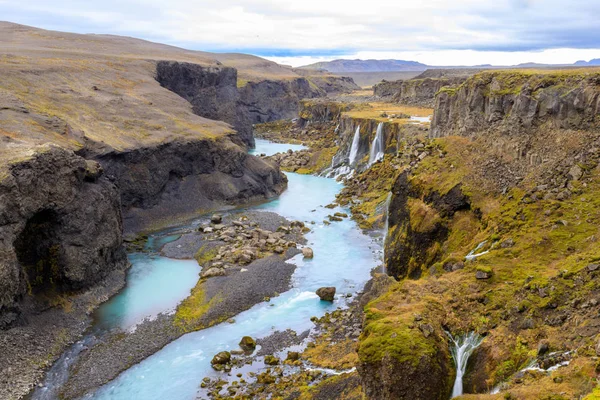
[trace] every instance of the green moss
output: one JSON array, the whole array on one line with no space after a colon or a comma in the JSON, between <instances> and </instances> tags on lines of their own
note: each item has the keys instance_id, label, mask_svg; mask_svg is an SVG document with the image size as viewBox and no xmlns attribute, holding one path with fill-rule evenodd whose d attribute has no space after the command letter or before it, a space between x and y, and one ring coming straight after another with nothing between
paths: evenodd
<instances>
[{"instance_id":1,"label":"green moss","mask_svg":"<svg viewBox=\"0 0 600 400\"><path fill-rule=\"evenodd\" d=\"M218 253L218 247L211 246L205 243L196 253L194 257L200 266L204 266L204 265L212 260Z\"/></svg>"},{"instance_id":2,"label":"green moss","mask_svg":"<svg viewBox=\"0 0 600 400\"><path fill-rule=\"evenodd\" d=\"M190 296L180 303L176 310L174 325L187 332L205 328L228 318L228 316L223 316L217 321L211 321L210 324L203 324L201 321L202 317L217 303L222 301L222 297L218 295L208 300L204 288L204 280L199 280L195 287L192 290Z\"/></svg>"},{"instance_id":3,"label":"green moss","mask_svg":"<svg viewBox=\"0 0 600 400\"><path fill-rule=\"evenodd\" d=\"M422 200L410 198L408 201L408 207L410 215L410 224L413 231L418 232L428 232L433 230L442 220L440 216L435 209L422 201Z\"/></svg>"}]
</instances>

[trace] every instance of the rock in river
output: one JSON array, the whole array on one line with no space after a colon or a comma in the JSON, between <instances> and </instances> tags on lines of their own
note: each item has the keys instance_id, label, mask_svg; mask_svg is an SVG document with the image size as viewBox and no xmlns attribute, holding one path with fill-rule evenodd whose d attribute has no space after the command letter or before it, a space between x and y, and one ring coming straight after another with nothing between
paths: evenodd
<instances>
[{"instance_id":1,"label":"rock in river","mask_svg":"<svg viewBox=\"0 0 600 400\"><path fill-rule=\"evenodd\" d=\"M220 224L222 221L222 215L218 214L215 214L211 216L211 222L214 224Z\"/></svg>"},{"instance_id":2,"label":"rock in river","mask_svg":"<svg viewBox=\"0 0 600 400\"><path fill-rule=\"evenodd\" d=\"M216 354L211 361L211 364L215 370L222 370L224 365L228 364L231 360L231 356L230 352L226 351L223 351Z\"/></svg>"},{"instance_id":3,"label":"rock in river","mask_svg":"<svg viewBox=\"0 0 600 400\"><path fill-rule=\"evenodd\" d=\"M239 345L243 350L248 351L253 351L256 347L256 342L252 337L248 336L244 336L241 340L239 344Z\"/></svg>"},{"instance_id":4,"label":"rock in river","mask_svg":"<svg viewBox=\"0 0 600 400\"><path fill-rule=\"evenodd\" d=\"M303 253L304 258L312 258L314 257L314 253L312 249L313 248L308 247L304 247L302 250L302 255Z\"/></svg>"},{"instance_id":5,"label":"rock in river","mask_svg":"<svg viewBox=\"0 0 600 400\"><path fill-rule=\"evenodd\" d=\"M324 301L333 301L336 292L336 288L334 287L320 287L316 292L320 299Z\"/></svg>"}]
</instances>

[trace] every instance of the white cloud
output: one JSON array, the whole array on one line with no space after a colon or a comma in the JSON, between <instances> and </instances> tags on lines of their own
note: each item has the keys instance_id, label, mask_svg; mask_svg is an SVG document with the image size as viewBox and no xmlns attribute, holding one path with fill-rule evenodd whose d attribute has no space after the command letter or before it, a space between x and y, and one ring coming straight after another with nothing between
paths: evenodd
<instances>
[{"instance_id":1,"label":"white cloud","mask_svg":"<svg viewBox=\"0 0 600 400\"><path fill-rule=\"evenodd\" d=\"M16 22L69 31L125 34L197 49L214 50L235 50L278 56L290 50L293 55L346 54L352 58L372 54L376 57L412 59L431 64L458 64L497 63L503 60L533 61L562 56L572 59L586 52L561 50L557 53L547 49L600 49L600 3L596 0L570 0L568 5L558 0L430 0L426 2L377 0L360 1L336 0L112 0L97 1L55 0L50 7L46 0L29 0L25 3L0 1L0 16ZM298 57L287 61L297 63Z\"/></svg>"}]
</instances>

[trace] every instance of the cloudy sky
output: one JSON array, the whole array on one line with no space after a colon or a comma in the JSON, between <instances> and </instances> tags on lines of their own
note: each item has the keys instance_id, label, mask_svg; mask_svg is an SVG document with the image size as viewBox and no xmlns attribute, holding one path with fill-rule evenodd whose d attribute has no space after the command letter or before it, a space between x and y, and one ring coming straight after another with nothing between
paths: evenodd
<instances>
[{"instance_id":1,"label":"cloudy sky","mask_svg":"<svg viewBox=\"0 0 600 400\"><path fill-rule=\"evenodd\" d=\"M434 65L469 65L484 64L507 65L524 62L569 63L582 59L600 58L600 0L430 0L424 1L384 0L103 0L0 0L0 19L55 30L83 33L109 33L137 37L192 49L223 52L236 51L254 54L295 66L317 61L345 58L407 59Z\"/></svg>"}]
</instances>

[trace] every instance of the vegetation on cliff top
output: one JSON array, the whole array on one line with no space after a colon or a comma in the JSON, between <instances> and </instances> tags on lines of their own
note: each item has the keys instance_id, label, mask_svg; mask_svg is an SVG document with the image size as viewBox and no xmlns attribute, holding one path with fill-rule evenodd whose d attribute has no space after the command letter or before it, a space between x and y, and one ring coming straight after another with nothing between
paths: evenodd
<instances>
[{"instance_id":1,"label":"vegetation on cliff top","mask_svg":"<svg viewBox=\"0 0 600 400\"><path fill-rule=\"evenodd\" d=\"M445 93L453 96L459 91L464 88L472 88L480 86L490 86L489 90L484 93L489 96L519 95L524 88L531 89L534 93L539 90L550 87L555 87L565 92L575 87L580 85L583 80L589 80L595 82L600 81L600 68L576 68L574 69L519 69L497 70L485 71L477 73L456 87L444 87L437 93Z\"/></svg>"}]
</instances>

